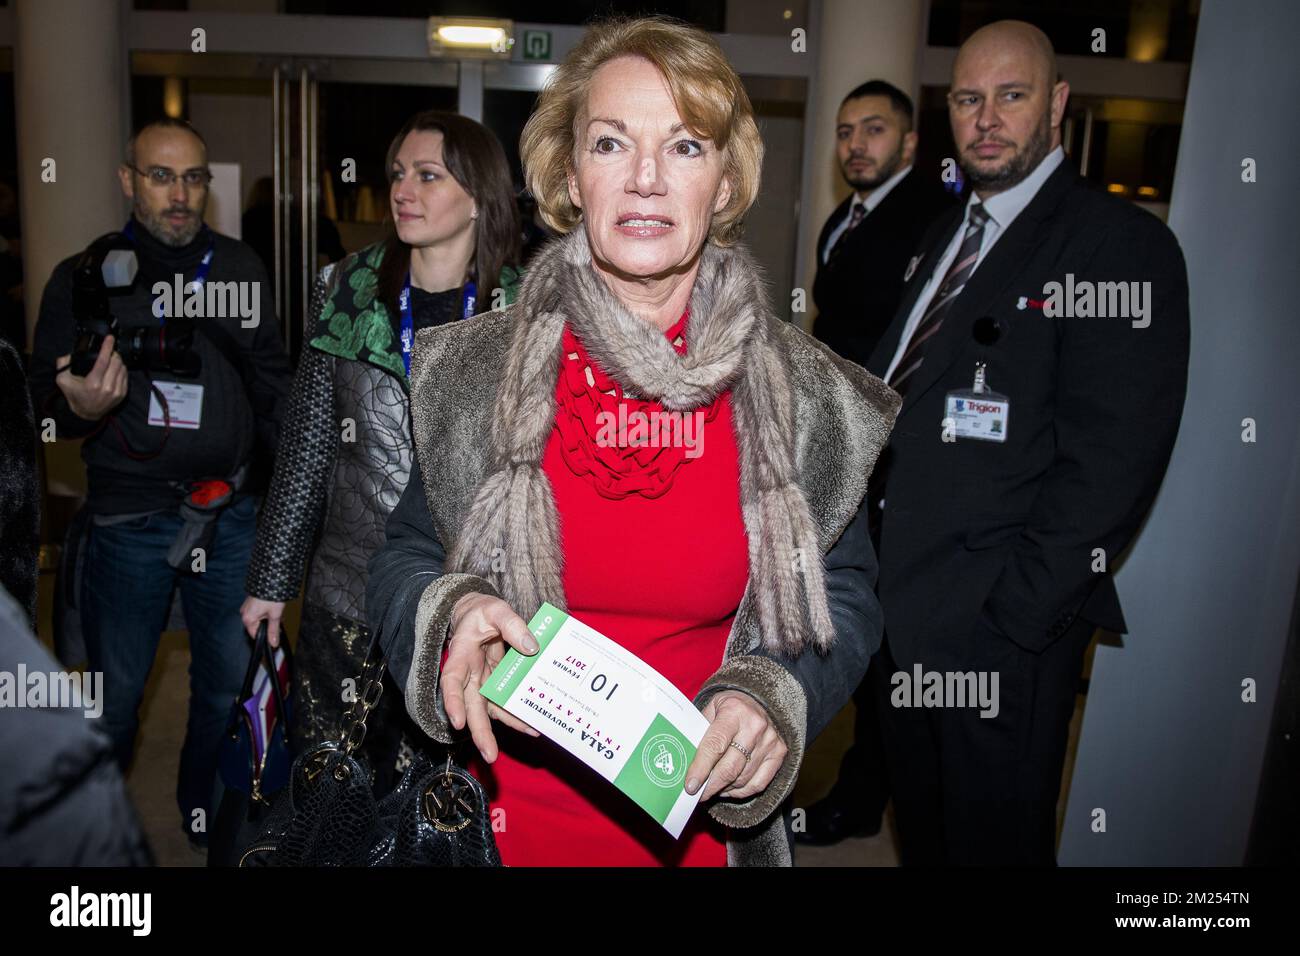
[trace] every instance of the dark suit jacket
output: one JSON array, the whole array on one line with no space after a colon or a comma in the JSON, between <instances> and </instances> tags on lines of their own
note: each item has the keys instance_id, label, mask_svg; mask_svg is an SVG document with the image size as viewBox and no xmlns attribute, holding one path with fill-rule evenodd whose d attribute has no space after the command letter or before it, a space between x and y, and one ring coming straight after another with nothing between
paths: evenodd
<instances>
[{"instance_id":1,"label":"dark suit jacket","mask_svg":"<svg viewBox=\"0 0 1300 956\"><path fill-rule=\"evenodd\" d=\"M891 649L899 665L959 663L964 642L991 629L1029 650L1043 650L1077 617L1118 633L1126 628L1109 570L1137 531L1163 476L1178 428L1186 387L1189 329L1186 269L1176 238L1156 217L1123 200L1092 190L1068 161L1062 163L992 248L952 307L911 382L881 466L887 475L881 528L879 593ZM1047 282L1065 283L1069 272L1077 282L1150 281L1149 326L1137 329L1127 318L1047 318L1041 308ZM976 361L987 362L988 387L1010 398L1006 443L941 439L947 392L972 387ZM868 370L884 377L915 301L963 218L956 208L932 227L921 245L923 258L905 291L894 320L868 362ZM1097 548L1103 549L1106 571L1095 571Z\"/></svg>"},{"instance_id":2,"label":"dark suit jacket","mask_svg":"<svg viewBox=\"0 0 1300 956\"><path fill-rule=\"evenodd\" d=\"M844 357L864 365L895 313L903 288L903 278L908 262L929 225L942 213L953 208L955 201L935 179L927 179L915 168L899 182L857 227L842 237L829 260L823 266L822 257L832 230L849 215L853 194L843 201L827 220L818 239L813 298L819 313L812 326L814 335Z\"/></svg>"}]
</instances>

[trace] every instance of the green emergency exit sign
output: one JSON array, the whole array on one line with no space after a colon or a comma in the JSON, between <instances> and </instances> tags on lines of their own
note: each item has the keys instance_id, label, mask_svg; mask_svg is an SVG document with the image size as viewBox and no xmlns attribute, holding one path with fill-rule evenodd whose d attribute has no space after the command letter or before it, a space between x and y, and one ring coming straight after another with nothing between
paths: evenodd
<instances>
[{"instance_id":1,"label":"green emergency exit sign","mask_svg":"<svg viewBox=\"0 0 1300 956\"><path fill-rule=\"evenodd\" d=\"M550 31L525 30L523 36L523 60L549 60L551 56L551 35Z\"/></svg>"}]
</instances>

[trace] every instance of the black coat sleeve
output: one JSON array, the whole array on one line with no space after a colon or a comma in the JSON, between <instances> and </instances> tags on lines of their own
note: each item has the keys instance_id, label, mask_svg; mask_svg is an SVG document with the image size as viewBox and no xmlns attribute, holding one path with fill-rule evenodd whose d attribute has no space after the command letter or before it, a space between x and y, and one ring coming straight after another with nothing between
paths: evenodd
<instances>
[{"instance_id":1,"label":"black coat sleeve","mask_svg":"<svg viewBox=\"0 0 1300 956\"><path fill-rule=\"evenodd\" d=\"M297 596L308 555L320 531L330 479L336 462L341 427L335 412L334 376L336 359L311 347L304 347L286 406L276 450L274 472L261 513L257 537L246 580L246 593L264 600L289 602ZM308 327L314 326L329 293L330 273L322 273L315 283ZM268 389L275 390L270 383L278 381L279 373L274 360L265 372Z\"/></svg>"},{"instance_id":2,"label":"black coat sleeve","mask_svg":"<svg viewBox=\"0 0 1300 956\"><path fill-rule=\"evenodd\" d=\"M386 656L386 666L398 686L404 689L407 711L431 738L450 744L454 731L448 723L439 686L442 653L448 636L452 608L462 596L475 592L501 596L489 582L475 574L444 574L446 555L430 517L418 461L413 463L410 480L387 523L385 544L369 562L366 603L369 626L380 631L380 644Z\"/></svg>"},{"instance_id":3,"label":"black coat sleeve","mask_svg":"<svg viewBox=\"0 0 1300 956\"><path fill-rule=\"evenodd\" d=\"M883 642L883 613L874 591L878 573L877 561L867 528L868 510L864 503L825 560L825 577L830 612L835 632L835 643L827 654L807 652L794 660L784 659L780 661L793 675L803 688L807 701L806 739L809 744L816 739L850 699L867 671L869 661Z\"/></svg>"},{"instance_id":4,"label":"black coat sleeve","mask_svg":"<svg viewBox=\"0 0 1300 956\"><path fill-rule=\"evenodd\" d=\"M0 338L0 396L4 413L0 423L0 585L23 606L32 626L36 626L41 495L38 480L35 425L21 358L9 342Z\"/></svg>"},{"instance_id":5,"label":"black coat sleeve","mask_svg":"<svg viewBox=\"0 0 1300 956\"><path fill-rule=\"evenodd\" d=\"M871 657L880 646L883 635L883 614L873 591L878 567L867 529L867 509L864 503L824 560L826 588L836 640L825 655L809 649L793 660L767 651L761 644L751 653L730 658L706 683L694 701L701 709L714 694L728 689L746 693L763 706L788 748L787 759L765 791L745 801L717 800L710 808L711 816L731 828L749 828L761 823L780 807L794 788L806 749L851 697L866 672Z\"/></svg>"},{"instance_id":6,"label":"black coat sleeve","mask_svg":"<svg viewBox=\"0 0 1300 956\"><path fill-rule=\"evenodd\" d=\"M273 479L262 508L256 540L246 580L246 593L264 600L287 602L297 598L308 555L321 528L330 478L334 469L340 433L334 406L334 357L305 347L299 363L285 421L286 426L277 449Z\"/></svg>"}]
</instances>

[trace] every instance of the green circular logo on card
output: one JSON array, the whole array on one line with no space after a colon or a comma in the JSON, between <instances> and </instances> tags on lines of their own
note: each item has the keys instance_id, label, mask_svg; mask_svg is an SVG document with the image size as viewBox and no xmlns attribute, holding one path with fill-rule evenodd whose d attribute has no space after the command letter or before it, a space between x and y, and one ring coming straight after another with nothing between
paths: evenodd
<instances>
[{"instance_id":1,"label":"green circular logo on card","mask_svg":"<svg viewBox=\"0 0 1300 956\"><path fill-rule=\"evenodd\" d=\"M645 775L656 785L666 789L673 788L681 785L687 768L686 753L679 740L671 734L657 734L648 740L642 752L642 765Z\"/></svg>"}]
</instances>

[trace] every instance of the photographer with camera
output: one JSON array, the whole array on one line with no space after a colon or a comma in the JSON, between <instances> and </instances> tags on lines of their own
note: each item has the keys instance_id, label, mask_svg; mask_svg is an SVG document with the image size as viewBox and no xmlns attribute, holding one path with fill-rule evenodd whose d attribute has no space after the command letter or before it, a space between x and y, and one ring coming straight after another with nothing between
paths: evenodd
<instances>
[{"instance_id":1,"label":"photographer with camera","mask_svg":"<svg viewBox=\"0 0 1300 956\"><path fill-rule=\"evenodd\" d=\"M52 418L58 438L82 438L88 482L86 531L77 600L90 668L103 673L105 705L101 721L124 771L132 757L140 704L175 590L179 589L191 640L190 709L177 790L183 828L196 848L204 846L219 794L216 774L219 745L231 702L240 690L249 652L239 613L257 519L259 466L266 470L273 456L291 376L265 268L250 246L211 231L203 222L210 181L206 143L186 122L167 119L148 124L131 139L119 176L133 216L120 234L110 234L56 267L44 291L35 337L30 378L38 428ZM70 535L69 551L81 547L80 535Z\"/></svg>"}]
</instances>

